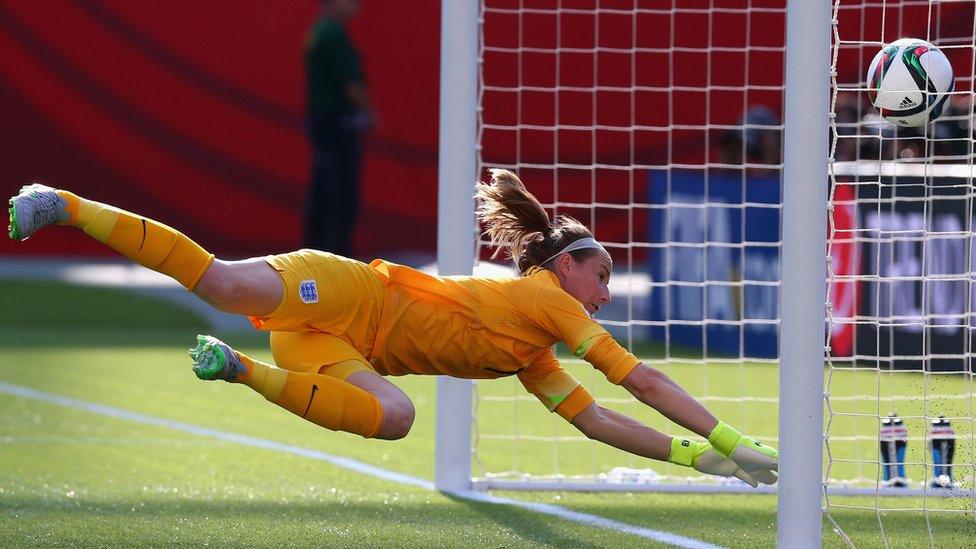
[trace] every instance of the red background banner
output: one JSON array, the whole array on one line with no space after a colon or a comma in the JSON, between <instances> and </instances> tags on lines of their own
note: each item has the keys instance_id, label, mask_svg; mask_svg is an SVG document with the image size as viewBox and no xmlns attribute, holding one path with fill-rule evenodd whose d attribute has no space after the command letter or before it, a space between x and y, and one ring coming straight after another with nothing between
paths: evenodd
<instances>
[{"instance_id":1,"label":"red background banner","mask_svg":"<svg viewBox=\"0 0 976 549\"><path fill-rule=\"evenodd\" d=\"M307 181L309 151L303 125L304 86L303 41L319 7L315 0L263 1L52 0L37 2L0 1L0 161L3 191L12 195L21 184L37 179L168 222L223 256L238 257L287 251L299 247L302 204ZM433 254L436 228L439 1L366 2L350 30L361 51L380 125L367 139L362 183L363 207L354 245L363 259L406 250ZM704 89L723 83L736 86L775 85L782 82L782 53L759 50L783 44L783 1L751 2L727 1L728 8L756 7L750 14L714 12L712 22L693 7L708 8L713 2L681 2L682 12L639 14L636 43L675 49L661 65L648 56L625 59L600 54L597 80L615 85L634 79L651 84L666 64L671 85L702 86L702 92L675 94L657 110L630 110L630 102L610 99L599 105L600 123L615 124L645 117L649 125L736 124L747 104L762 103L780 111L780 92L759 90L724 96ZM631 158L610 138L575 148L564 137L561 152L573 160L614 163L707 163L712 159L705 146L719 139L716 132L676 129L653 138ZM524 18L533 31L522 42L618 47L636 32L634 18L606 15L595 26L585 18ZM24 246L2 239L0 254L114 255L75 231L45 231ZM533 64L546 59L524 56L521 73L535 84L581 82L593 72L592 60L564 58L560 75ZM612 173L600 173L602 201L630 200L635 181L615 183ZM526 137L520 157L552 162L551 136ZM488 40L518 45L513 21L500 17L485 31ZM618 243L643 239L641 234L628 234L626 214L614 223L599 236ZM875 28L880 10L842 12L850 28ZM485 68L486 81L504 82L516 67L488 56ZM751 49L749 71L742 70L745 53L697 53L691 50L720 44ZM972 18L952 17L949 7L941 11L943 36ZM527 94L523 103L541 124L548 120L546 98L535 107ZM866 51L865 59L842 61L841 72L863 71L874 51ZM631 8L634 1L607 1L601 8ZM504 120L505 102L487 105ZM503 150L489 142L500 162L506 160ZM899 24L916 20L922 30L927 19L906 17Z\"/></svg>"}]
</instances>

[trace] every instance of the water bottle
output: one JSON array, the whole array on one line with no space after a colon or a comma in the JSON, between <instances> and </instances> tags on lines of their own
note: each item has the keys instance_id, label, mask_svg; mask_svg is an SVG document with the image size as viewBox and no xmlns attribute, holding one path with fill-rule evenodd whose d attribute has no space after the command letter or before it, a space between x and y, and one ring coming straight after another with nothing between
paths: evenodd
<instances>
[{"instance_id":1,"label":"water bottle","mask_svg":"<svg viewBox=\"0 0 976 549\"><path fill-rule=\"evenodd\" d=\"M931 488L953 488L952 465L956 437L950 423L943 415L937 419L933 419L929 436L934 469Z\"/></svg>"},{"instance_id":2,"label":"water bottle","mask_svg":"<svg viewBox=\"0 0 976 549\"><path fill-rule=\"evenodd\" d=\"M883 485L893 487L907 487L907 481L905 470L905 457L907 448L908 436L907 430L902 421L896 414L893 413L887 417L883 418L879 436Z\"/></svg>"}]
</instances>

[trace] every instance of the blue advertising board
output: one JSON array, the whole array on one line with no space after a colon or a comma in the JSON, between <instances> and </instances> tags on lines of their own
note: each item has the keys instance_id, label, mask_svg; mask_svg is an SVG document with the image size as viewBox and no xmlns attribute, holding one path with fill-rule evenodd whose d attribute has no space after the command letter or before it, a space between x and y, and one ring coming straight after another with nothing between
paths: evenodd
<instances>
[{"instance_id":1,"label":"blue advertising board","mask_svg":"<svg viewBox=\"0 0 976 549\"><path fill-rule=\"evenodd\" d=\"M668 342L673 354L682 351L695 355L773 358L777 356L779 311L781 187L778 175L743 176L741 172L727 172L688 170L654 170L649 173L649 194L650 210L648 224L650 249L648 270L653 284L646 320L651 321L650 337L655 341Z\"/></svg>"}]
</instances>

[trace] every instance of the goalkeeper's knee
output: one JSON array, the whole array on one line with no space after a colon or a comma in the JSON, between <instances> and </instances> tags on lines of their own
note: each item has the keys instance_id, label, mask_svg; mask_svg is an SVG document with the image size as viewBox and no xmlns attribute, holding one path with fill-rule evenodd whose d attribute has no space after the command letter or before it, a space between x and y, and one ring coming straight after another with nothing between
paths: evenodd
<instances>
[{"instance_id":1,"label":"goalkeeper's knee","mask_svg":"<svg viewBox=\"0 0 976 549\"><path fill-rule=\"evenodd\" d=\"M389 440L395 440L403 438L408 434L412 427L415 417L415 409L413 403L408 399L404 399L393 402L385 399L381 399L381 403L383 411L382 421L379 432L374 437Z\"/></svg>"}]
</instances>

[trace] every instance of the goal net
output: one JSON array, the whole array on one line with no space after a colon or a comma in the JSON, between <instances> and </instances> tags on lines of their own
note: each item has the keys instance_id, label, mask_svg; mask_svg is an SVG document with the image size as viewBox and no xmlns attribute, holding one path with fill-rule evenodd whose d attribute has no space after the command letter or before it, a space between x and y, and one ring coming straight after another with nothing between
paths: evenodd
<instances>
[{"instance_id":1,"label":"goal net","mask_svg":"<svg viewBox=\"0 0 976 549\"><path fill-rule=\"evenodd\" d=\"M825 386L824 511L840 536L853 545L894 543L900 530L927 531L932 546L939 546L939 533L973 525L974 454L973 330L976 305L973 282L976 271L976 242L973 238L973 125L974 2L877 2L838 0L834 2L833 73L831 106L830 227L828 275L831 291L826 321L830 335ZM880 118L865 94L868 65L881 47L905 36L934 43L947 55L955 72L955 89L938 121L921 128L899 128ZM875 514L878 527L868 534L851 527L859 510ZM882 495L909 495L911 499L878 497Z\"/></svg>"},{"instance_id":2,"label":"goal net","mask_svg":"<svg viewBox=\"0 0 976 549\"><path fill-rule=\"evenodd\" d=\"M724 420L764 442L777 445L778 397L782 211L782 154L786 2L753 0L669 2L630 0L484 0L481 5L479 166L513 168L552 214L570 214L589 226L614 257L613 300L597 319L647 364L663 370ZM830 110L829 231L825 361L823 510L843 536L846 512L874 512L883 537L909 516L935 535L940 523L972 511L973 466L972 285L976 248L972 238L973 2L843 1L834 3ZM559 417L549 413L512 378L475 384L474 487L530 489L756 491L734 480L700 476L692 470L638 458L586 439ZM868 63L883 44L908 35L938 44L954 64L956 89L941 120L922 131L897 130L882 120L868 101L865 80ZM604 404L668 434L688 435L561 348L562 363ZM933 455L953 438L952 483L949 487L931 488L948 469L936 469Z\"/></svg>"},{"instance_id":3,"label":"goal net","mask_svg":"<svg viewBox=\"0 0 976 549\"><path fill-rule=\"evenodd\" d=\"M776 444L778 400L777 345L781 198L780 184L785 12L785 2L642 2L614 0L486 0L482 5L479 162L482 167L513 168L552 214L569 214L587 225L613 255L612 302L600 310L598 320L645 363L664 371L721 418L765 443ZM475 384L475 487L540 488L607 490L753 490L737 481L704 477L687 468L642 459L589 440L555 414L551 414L513 378ZM559 348L562 363L602 403L668 434L690 435L609 382L586 363Z\"/></svg>"}]
</instances>

